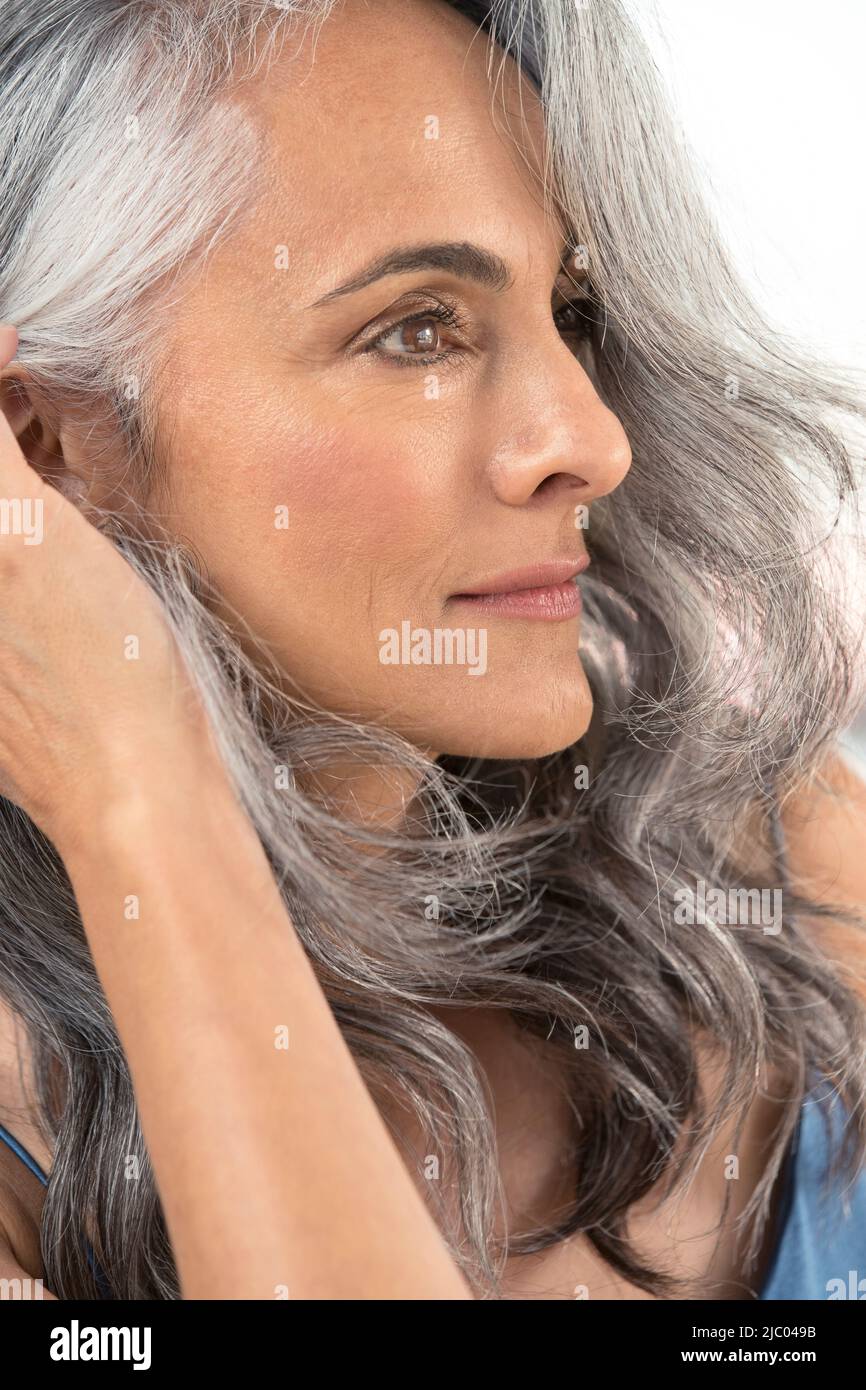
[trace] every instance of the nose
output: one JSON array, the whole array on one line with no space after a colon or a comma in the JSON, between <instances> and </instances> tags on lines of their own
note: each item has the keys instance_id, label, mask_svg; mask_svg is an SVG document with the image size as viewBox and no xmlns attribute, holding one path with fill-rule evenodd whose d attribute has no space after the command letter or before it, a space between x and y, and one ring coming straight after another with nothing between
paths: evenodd
<instances>
[{"instance_id":1,"label":"nose","mask_svg":"<svg viewBox=\"0 0 866 1390\"><path fill-rule=\"evenodd\" d=\"M511 373L496 404L497 436L494 448L488 453L490 482L499 501L511 506L590 503L614 490L627 474L632 457L629 441L618 417L601 399L584 367L558 335L549 354L535 353L534 368L528 370L525 355L519 369Z\"/></svg>"}]
</instances>

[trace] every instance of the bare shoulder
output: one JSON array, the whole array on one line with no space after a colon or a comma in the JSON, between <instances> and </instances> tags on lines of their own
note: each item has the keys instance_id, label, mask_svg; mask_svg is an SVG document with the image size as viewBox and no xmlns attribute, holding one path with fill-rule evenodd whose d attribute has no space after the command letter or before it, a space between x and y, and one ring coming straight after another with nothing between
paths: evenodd
<instances>
[{"instance_id":1,"label":"bare shoulder","mask_svg":"<svg viewBox=\"0 0 866 1390\"><path fill-rule=\"evenodd\" d=\"M849 757L838 750L826 760L818 775L808 784L789 796L779 811L783 826L792 888L816 900L866 914L866 782ZM866 928L815 919L811 926L823 952L846 969L850 982L866 1002Z\"/></svg>"},{"instance_id":2,"label":"bare shoulder","mask_svg":"<svg viewBox=\"0 0 866 1390\"><path fill-rule=\"evenodd\" d=\"M813 896L842 903L866 911L866 782L842 754L837 752L827 759L815 780L790 796L780 809L792 878Z\"/></svg>"}]
</instances>

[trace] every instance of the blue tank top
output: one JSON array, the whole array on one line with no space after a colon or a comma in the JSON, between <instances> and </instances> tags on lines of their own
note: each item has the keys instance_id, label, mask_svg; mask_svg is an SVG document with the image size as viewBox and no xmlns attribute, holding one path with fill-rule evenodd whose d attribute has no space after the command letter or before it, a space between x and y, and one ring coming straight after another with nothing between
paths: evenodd
<instances>
[{"instance_id":1,"label":"blue tank top","mask_svg":"<svg viewBox=\"0 0 866 1390\"><path fill-rule=\"evenodd\" d=\"M809 1300L866 1299L866 1169L861 1169L853 1183L837 1177L825 1194L825 1178L830 1160L841 1145L847 1113L838 1095L823 1078L814 1086L804 1102L787 1156L778 1219L779 1232L759 1297L763 1300Z\"/></svg>"},{"instance_id":2,"label":"blue tank top","mask_svg":"<svg viewBox=\"0 0 866 1390\"><path fill-rule=\"evenodd\" d=\"M822 1192L828 1161L841 1140L846 1112L839 1098L823 1080L811 1090L803 1104L783 1168L777 1222L777 1234L760 1293L759 1300L820 1300L846 1298L866 1298L866 1168L862 1168L854 1184L840 1187L838 1178L828 1196ZM28 1152L0 1124L0 1140L6 1143L45 1186L49 1179ZM88 1258L102 1298L112 1298L107 1282L88 1247ZM827 1115L830 1126L829 1136L823 1116Z\"/></svg>"}]
</instances>

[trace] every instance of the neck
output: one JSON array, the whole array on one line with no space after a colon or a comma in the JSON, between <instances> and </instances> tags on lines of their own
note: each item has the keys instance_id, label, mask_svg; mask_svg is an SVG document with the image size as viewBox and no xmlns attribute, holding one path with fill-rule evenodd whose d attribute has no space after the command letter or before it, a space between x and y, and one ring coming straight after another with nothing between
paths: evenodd
<instances>
[{"instance_id":1,"label":"neck","mask_svg":"<svg viewBox=\"0 0 866 1390\"><path fill-rule=\"evenodd\" d=\"M419 784L419 776L410 769L371 764L360 760L347 760L328 764L325 768L307 771L302 778L303 791L321 802L330 813L358 825L377 830L398 830L406 824Z\"/></svg>"}]
</instances>

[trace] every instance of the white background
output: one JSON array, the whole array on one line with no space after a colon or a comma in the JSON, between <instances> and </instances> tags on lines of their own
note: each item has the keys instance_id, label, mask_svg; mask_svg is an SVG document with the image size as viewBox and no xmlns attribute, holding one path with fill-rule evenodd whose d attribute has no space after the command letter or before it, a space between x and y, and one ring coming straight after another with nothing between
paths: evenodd
<instances>
[{"instance_id":1,"label":"white background","mask_svg":"<svg viewBox=\"0 0 866 1390\"><path fill-rule=\"evenodd\" d=\"M699 162L722 231L745 278L771 319L838 363L866 371L866 75L866 0L658 0L630 0L630 6L651 46L689 142ZM846 741L866 775L866 712Z\"/></svg>"},{"instance_id":2,"label":"white background","mask_svg":"<svg viewBox=\"0 0 866 1390\"><path fill-rule=\"evenodd\" d=\"M688 137L709 180L720 219L742 269L773 318L840 358L866 368L866 187L864 71L866 60L866 2L860 0L657 0L631 0L668 84Z\"/></svg>"}]
</instances>

